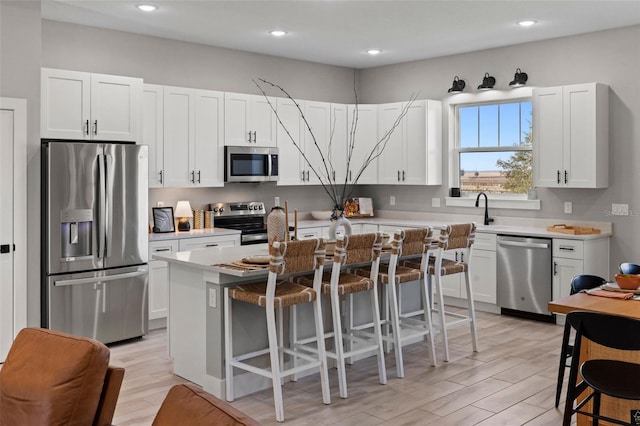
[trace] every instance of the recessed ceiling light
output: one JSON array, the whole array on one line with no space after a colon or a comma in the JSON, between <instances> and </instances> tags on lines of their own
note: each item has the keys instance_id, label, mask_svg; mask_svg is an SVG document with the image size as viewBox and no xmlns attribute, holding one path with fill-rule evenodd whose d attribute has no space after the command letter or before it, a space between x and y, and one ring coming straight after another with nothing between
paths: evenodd
<instances>
[{"instance_id":1,"label":"recessed ceiling light","mask_svg":"<svg viewBox=\"0 0 640 426\"><path fill-rule=\"evenodd\" d=\"M270 34L276 37L281 37L287 34L286 31L280 30L272 30L274 31L270 31Z\"/></svg>"},{"instance_id":2,"label":"recessed ceiling light","mask_svg":"<svg viewBox=\"0 0 640 426\"><path fill-rule=\"evenodd\" d=\"M381 54L381 50L377 49L370 49L366 52L369 54L374 56L379 54L380 52Z\"/></svg>"},{"instance_id":3,"label":"recessed ceiling light","mask_svg":"<svg viewBox=\"0 0 640 426\"><path fill-rule=\"evenodd\" d=\"M537 23L537 21L533 20L522 20L524 21L519 21L518 24L519 25L523 27L528 27L533 25Z\"/></svg>"},{"instance_id":4,"label":"recessed ceiling light","mask_svg":"<svg viewBox=\"0 0 640 426\"><path fill-rule=\"evenodd\" d=\"M137 8L142 11L149 12L151 12L157 10L157 6L152 5L148 4L141 4L143 5L138 5Z\"/></svg>"}]
</instances>

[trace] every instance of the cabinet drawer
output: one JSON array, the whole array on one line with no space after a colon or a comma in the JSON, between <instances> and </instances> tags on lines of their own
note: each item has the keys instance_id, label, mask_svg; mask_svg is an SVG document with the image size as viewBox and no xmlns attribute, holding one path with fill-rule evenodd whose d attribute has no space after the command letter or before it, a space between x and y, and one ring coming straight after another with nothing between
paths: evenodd
<instances>
[{"instance_id":1,"label":"cabinet drawer","mask_svg":"<svg viewBox=\"0 0 640 426\"><path fill-rule=\"evenodd\" d=\"M230 235L226 236L204 237L181 239L179 243L179 250L184 251L212 247L230 247L239 245L239 235Z\"/></svg>"},{"instance_id":2,"label":"cabinet drawer","mask_svg":"<svg viewBox=\"0 0 640 426\"><path fill-rule=\"evenodd\" d=\"M583 259L584 246L584 242L579 240L557 239L553 239L552 248L553 257L557 257L575 259Z\"/></svg>"},{"instance_id":3,"label":"cabinet drawer","mask_svg":"<svg viewBox=\"0 0 640 426\"><path fill-rule=\"evenodd\" d=\"M473 246L472 246L474 250L485 250L496 251L496 247L497 235L490 233L476 233L475 240Z\"/></svg>"},{"instance_id":4,"label":"cabinet drawer","mask_svg":"<svg viewBox=\"0 0 640 426\"><path fill-rule=\"evenodd\" d=\"M312 227L310 228L302 228L298 230L298 238L299 240L303 240L315 238L319 238L323 236L323 228L321 227ZM328 231L328 226L327 229Z\"/></svg>"},{"instance_id":5,"label":"cabinet drawer","mask_svg":"<svg viewBox=\"0 0 640 426\"><path fill-rule=\"evenodd\" d=\"M149 242L149 254L151 255L155 253L176 252L179 246L178 240L166 240L164 241L159 241Z\"/></svg>"}]
</instances>

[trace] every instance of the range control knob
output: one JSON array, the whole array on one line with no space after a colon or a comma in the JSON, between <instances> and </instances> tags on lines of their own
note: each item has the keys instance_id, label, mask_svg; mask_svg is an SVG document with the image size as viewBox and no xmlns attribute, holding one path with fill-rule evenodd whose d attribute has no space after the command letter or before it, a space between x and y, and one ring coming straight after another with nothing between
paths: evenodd
<instances>
[{"instance_id":1,"label":"range control knob","mask_svg":"<svg viewBox=\"0 0 640 426\"><path fill-rule=\"evenodd\" d=\"M213 210L213 212L217 213L218 211L218 207L214 207Z\"/></svg>"},{"instance_id":2,"label":"range control knob","mask_svg":"<svg viewBox=\"0 0 640 426\"><path fill-rule=\"evenodd\" d=\"M220 207L219 210L220 213L223 213L224 211L224 207Z\"/></svg>"}]
</instances>

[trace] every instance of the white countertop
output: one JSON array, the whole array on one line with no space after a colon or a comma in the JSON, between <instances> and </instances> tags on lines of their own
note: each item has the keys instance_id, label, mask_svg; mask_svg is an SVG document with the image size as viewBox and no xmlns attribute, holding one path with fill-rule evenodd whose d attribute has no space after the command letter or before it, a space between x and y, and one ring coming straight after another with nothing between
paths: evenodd
<instances>
[{"instance_id":1,"label":"white countertop","mask_svg":"<svg viewBox=\"0 0 640 426\"><path fill-rule=\"evenodd\" d=\"M150 242L155 241L169 240L204 237L215 236L235 235L239 235L241 231L232 229L218 228L208 228L206 229L193 229L189 231L181 231L166 233L150 233L148 239Z\"/></svg>"},{"instance_id":2,"label":"white countertop","mask_svg":"<svg viewBox=\"0 0 640 426\"><path fill-rule=\"evenodd\" d=\"M547 231L545 226L498 225L482 225L478 224L477 232L487 233L526 236L552 238L560 238L584 240L609 237L612 235L611 231L605 227L602 228L600 234L573 235L556 232ZM360 223L365 224L412 227L429 226L438 228L443 225L461 223L459 220L440 220L433 218L413 219L381 218L374 217L370 218L360 218L348 219L354 224ZM331 222L327 220L303 220L297 222L300 229L329 226ZM293 225L292 221L289 225Z\"/></svg>"}]
</instances>

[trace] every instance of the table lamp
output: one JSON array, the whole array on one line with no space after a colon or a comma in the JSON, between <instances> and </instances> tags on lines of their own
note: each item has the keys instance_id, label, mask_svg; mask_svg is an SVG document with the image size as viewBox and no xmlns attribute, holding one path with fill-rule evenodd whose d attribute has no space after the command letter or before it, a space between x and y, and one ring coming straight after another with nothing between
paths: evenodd
<instances>
[{"instance_id":1,"label":"table lamp","mask_svg":"<svg viewBox=\"0 0 640 426\"><path fill-rule=\"evenodd\" d=\"M175 215L178 220L178 231L189 231L191 227L190 224L189 219L193 217L193 213L189 201L178 201L176 206Z\"/></svg>"}]
</instances>

